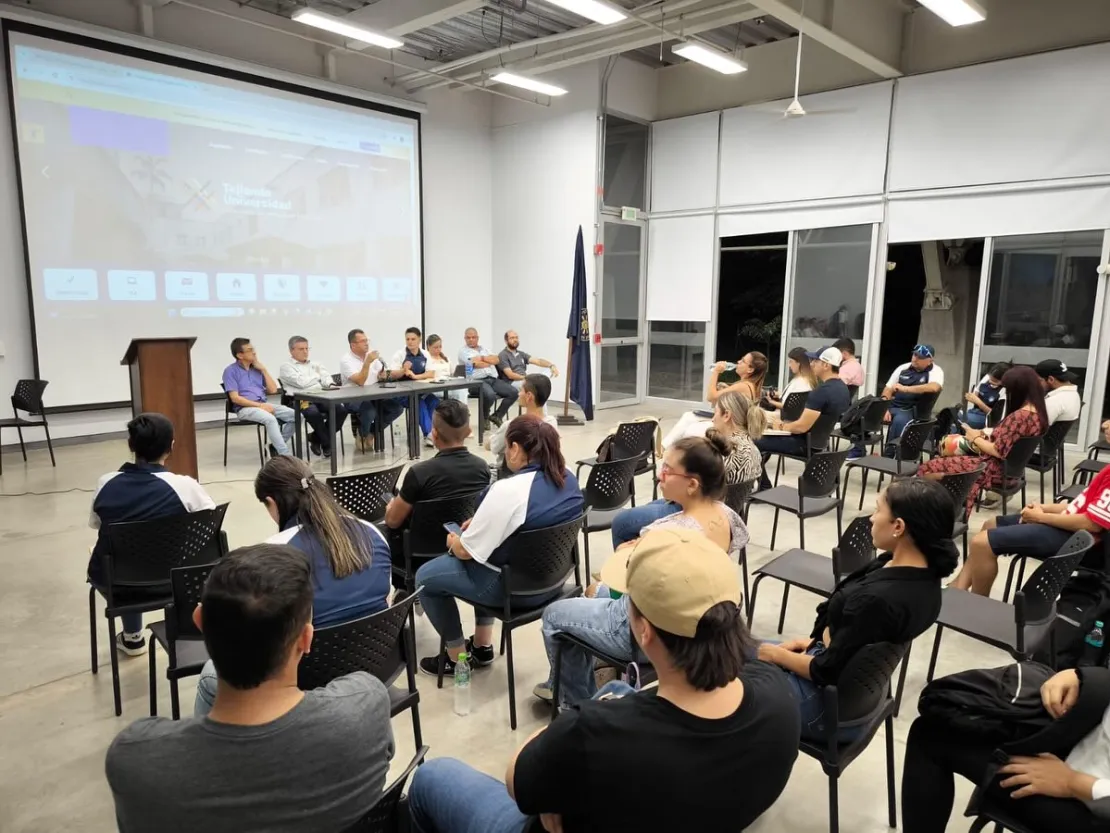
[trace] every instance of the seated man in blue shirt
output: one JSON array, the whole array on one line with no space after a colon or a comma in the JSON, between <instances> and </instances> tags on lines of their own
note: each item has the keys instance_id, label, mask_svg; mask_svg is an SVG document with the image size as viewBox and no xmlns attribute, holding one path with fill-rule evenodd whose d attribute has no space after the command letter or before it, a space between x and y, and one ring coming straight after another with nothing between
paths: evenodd
<instances>
[{"instance_id":1,"label":"seated man in blue shirt","mask_svg":"<svg viewBox=\"0 0 1110 833\"><path fill-rule=\"evenodd\" d=\"M944 385L944 372L934 361L935 351L930 344L918 344L912 352L910 362L897 366L882 393L882 399L893 400L887 416L889 424L883 455L892 459L896 452L896 441L910 422L916 418L928 418L931 414L931 407L922 407L930 402L935 402Z\"/></svg>"},{"instance_id":2,"label":"seated man in blue shirt","mask_svg":"<svg viewBox=\"0 0 1110 833\"><path fill-rule=\"evenodd\" d=\"M295 412L289 406L267 403L266 395L276 393L279 387L266 368L261 364L249 339L239 337L232 340L230 350L236 361L225 369L222 380L223 386L229 396L239 420L260 424L266 429L272 455L291 455L287 442L292 436L295 426Z\"/></svg>"},{"instance_id":3,"label":"seated man in blue shirt","mask_svg":"<svg viewBox=\"0 0 1110 833\"><path fill-rule=\"evenodd\" d=\"M135 456L135 463L125 463L120 469L100 477L93 500L89 526L100 531L88 565L88 582L98 588L105 588L107 579L102 562L103 554L107 547L107 538L104 528L109 524L147 520L215 508L215 503L199 483L191 477L167 471L164 465L174 446L174 426L167 417L159 413L141 413L127 424L129 447ZM117 649L130 656L139 655L145 651L141 613L122 614L123 632L117 635ZM165 588L158 588L158 595L165 595Z\"/></svg>"},{"instance_id":4,"label":"seated man in blue shirt","mask_svg":"<svg viewBox=\"0 0 1110 833\"><path fill-rule=\"evenodd\" d=\"M406 347L395 353L386 372L389 379L408 379L417 381L434 379L436 374L434 369L430 370L428 366L430 355L421 347L422 333L418 327L413 326L405 330ZM418 419L426 447L436 447L431 437L433 422L432 418L440 399L433 392L422 396L419 401ZM403 397L397 400L403 407L407 400Z\"/></svg>"}]
</instances>

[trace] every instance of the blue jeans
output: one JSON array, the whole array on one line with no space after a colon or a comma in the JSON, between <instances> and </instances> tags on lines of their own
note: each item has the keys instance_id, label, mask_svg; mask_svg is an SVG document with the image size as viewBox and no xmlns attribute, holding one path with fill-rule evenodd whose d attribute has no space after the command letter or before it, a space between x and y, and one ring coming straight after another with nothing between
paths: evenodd
<instances>
[{"instance_id":1,"label":"blue jeans","mask_svg":"<svg viewBox=\"0 0 1110 833\"><path fill-rule=\"evenodd\" d=\"M766 471L766 464L770 455L775 454L783 454L804 455L807 448L808 439L807 435L800 434L788 436L765 436L755 442L762 455L763 465L759 486L760 490L770 489L772 485Z\"/></svg>"},{"instance_id":2,"label":"blue jeans","mask_svg":"<svg viewBox=\"0 0 1110 833\"><path fill-rule=\"evenodd\" d=\"M823 689L812 681L788 671L786 675L790 690L798 704L801 724L801 738L809 740L822 740L825 736ZM856 739L865 727L852 727L838 731L838 739L844 743ZM818 656L826 652L825 646L818 641L805 652L811 656Z\"/></svg>"},{"instance_id":3,"label":"blue jeans","mask_svg":"<svg viewBox=\"0 0 1110 833\"><path fill-rule=\"evenodd\" d=\"M209 659L205 664L198 679L194 705L194 717L200 718L207 716L215 703L217 688L217 676L213 662Z\"/></svg>"},{"instance_id":4,"label":"blue jeans","mask_svg":"<svg viewBox=\"0 0 1110 833\"><path fill-rule=\"evenodd\" d=\"M974 406L970 406L957 412L957 419L966 423L969 427L982 430L986 426L988 415Z\"/></svg>"},{"instance_id":5,"label":"blue jeans","mask_svg":"<svg viewBox=\"0 0 1110 833\"><path fill-rule=\"evenodd\" d=\"M429 394L422 397L419 401L419 410L418 414L419 422L422 433L425 437L429 436L432 428L432 420L434 412L440 401L438 397L433 394Z\"/></svg>"},{"instance_id":6,"label":"blue jeans","mask_svg":"<svg viewBox=\"0 0 1110 833\"><path fill-rule=\"evenodd\" d=\"M461 560L448 553L425 563L416 571L415 586L421 587L420 600L429 621L450 649L463 646L464 638L457 602L458 598L496 608L504 603L502 574L472 560ZM494 617L476 617L477 626L494 624Z\"/></svg>"},{"instance_id":7,"label":"blue jeans","mask_svg":"<svg viewBox=\"0 0 1110 833\"><path fill-rule=\"evenodd\" d=\"M295 426L295 413L292 408L279 404L272 404L273 414L259 407L246 407L239 410L237 415L240 421L260 424L265 428L269 444L273 446L279 455L288 455L292 453L288 446L286 441L292 437Z\"/></svg>"},{"instance_id":8,"label":"blue jeans","mask_svg":"<svg viewBox=\"0 0 1110 833\"><path fill-rule=\"evenodd\" d=\"M915 418L915 408L900 408L892 406L889 411L891 418L887 432L887 441L883 453L885 457L894 458L897 448L895 441L901 436L906 426Z\"/></svg>"},{"instance_id":9,"label":"blue jeans","mask_svg":"<svg viewBox=\"0 0 1110 833\"><path fill-rule=\"evenodd\" d=\"M658 499L644 505L623 510L613 517L611 528L612 541L614 549L623 543L639 538L642 528L659 519L682 511L679 505L663 499Z\"/></svg>"},{"instance_id":10,"label":"blue jeans","mask_svg":"<svg viewBox=\"0 0 1110 833\"><path fill-rule=\"evenodd\" d=\"M616 599L600 599L576 598L556 601L545 610L542 621L542 631L550 668L547 686L553 686L557 634L566 633L617 659L631 662L643 657L631 634L626 597ZM597 691L594 673L594 656L574 644L563 644L560 680L560 705L571 705L594 696Z\"/></svg>"}]
</instances>

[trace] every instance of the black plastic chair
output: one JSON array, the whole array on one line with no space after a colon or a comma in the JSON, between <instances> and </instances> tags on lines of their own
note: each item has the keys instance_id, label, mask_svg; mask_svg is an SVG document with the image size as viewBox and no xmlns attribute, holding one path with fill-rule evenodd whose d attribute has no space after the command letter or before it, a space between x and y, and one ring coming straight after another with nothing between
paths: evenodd
<instances>
[{"instance_id":1,"label":"black plastic chair","mask_svg":"<svg viewBox=\"0 0 1110 833\"><path fill-rule=\"evenodd\" d=\"M830 511L836 510L838 535L842 535L842 498L838 490L840 469L847 457L849 450L839 451L823 451L816 453L810 458L797 482L797 487L776 486L768 490L758 491L751 496L751 502L764 504L774 507L775 511L770 549L774 550L780 510L797 516L799 520L799 547L805 549L804 526L805 519L822 515Z\"/></svg>"},{"instance_id":2,"label":"black plastic chair","mask_svg":"<svg viewBox=\"0 0 1110 833\"><path fill-rule=\"evenodd\" d=\"M586 511L583 526L584 555L585 575L590 577L590 560L589 537L592 532L610 530L614 517L632 501L633 483L636 471L645 458L646 452L641 452L638 456L601 463L597 462L590 464L589 474L583 490Z\"/></svg>"},{"instance_id":3,"label":"black plastic chair","mask_svg":"<svg viewBox=\"0 0 1110 833\"><path fill-rule=\"evenodd\" d=\"M799 391L789 394L783 402L783 406L780 412L781 418L783 422L787 422L795 420L799 418L805 409L805 405L808 399L810 391Z\"/></svg>"},{"instance_id":4,"label":"black plastic chair","mask_svg":"<svg viewBox=\"0 0 1110 833\"><path fill-rule=\"evenodd\" d=\"M1010 814L1010 807L982 796L981 792L977 789L970 800L964 816L974 815L975 819L969 828L967 833L981 833L988 824L994 823L994 833L1002 833L1007 830L1013 833L1049 833L1044 830L1035 830L1027 825L1013 818Z\"/></svg>"},{"instance_id":5,"label":"black plastic chair","mask_svg":"<svg viewBox=\"0 0 1110 833\"><path fill-rule=\"evenodd\" d=\"M1015 441L1003 462L1003 482L989 488L1002 497L1002 515L1007 514L1008 498L1020 493L1022 507L1027 503L1026 492L1027 481L1026 469L1032 456L1042 444L1042 436L1020 438Z\"/></svg>"},{"instance_id":6,"label":"black plastic chair","mask_svg":"<svg viewBox=\"0 0 1110 833\"><path fill-rule=\"evenodd\" d=\"M1052 473L1052 495L1057 494L1064 477L1064 461L1063 446L1068 433L1077 420L1055 422L1043 436L1040 446L1027 463L1026 468L1038 472L1040 476L1040 502L1045 503L1045 473Z\"/></svg>"},{"instance_id":7,"label":"black plastic chair","mask_svg":"<svg viewBox=\"0 0 1110 833\"><path fill-rule=\"evenodd\" d=\"M172 569L170 573L171 579L172 602L165 607L164 620L147 626L152 636L148 653L149 660L150 716L157 716L156 644L162 646L168 657L166 676L169 682L171 701L171 715L173 720L180 720L180 710L178 680L200 673L209 657L201 633L192 620L195 609L200 602L204 585L215 564L202 564Z\"/></svg>"},{"instance_id":8,"label":"black plastic chair","mask_svg":"<svg viewBox=\"0 0 1110 833\"><path fill-rule=\"evenodd\" d=\"M231 395L226 390L221 382L221 388L225 394L223 453L223 465L227 467L229 431L231 427L238 427L255 428L260 462L260 467L265 465L266 460L265 451L265 444L263 439L264 429L260 424L239 420L231 399Z\"/></svg>"},{"instance_id":9,"label":"black plastic chair","mask_svg":"<svg viewBox=\"0 0 1110 833\"><path fill-rule=\"evenodd\" d=\"M1052 642L1051 627L1056 618L1056 606L1061 590L1095 542L1086 530L1074 533L1057 554L1042 562L1015 596L1012 604L960 590L946 589L942 592L942 610L937 620L935 640L927 674L927 681L932 681L944 628L948 628L982 642L1008 651L1015 660L1028 660L1047 638L1050 656L1055 661L1055 646Z\"/></svg>"},{"instance_id":10,"label":"black plastic chair","mask_svg":"<svg viewBox=\"0 0 1110 833\"><path fill-rule=\"evenodd\" d=\"M517 722L512 637L513 630L541 618L546 607L555 601L580 596L583 590L578 555L578 535L584 515L558 525L515 533L501 546L509 548L507 560L502 567L504 598L502 607L488 607L460 597L473 606L477 615L493 617L502 621L502 652L507 654L508 693L511 729L516 730ZM440 640L438 687L442 688L446 644ZM576 582L569 586L565 583L572 573Z\"/></svg>"},{"instance_id":11,"label":"black plastic chair","mask_svg":"<svg viewBox=\"0 0 1110 833\"><path fill-rule=\"evenodd\" d=\"M840 441L844 440L854 444L863 444L868 454L872 453L874 446L883 441L883 432L884 418L890 408L890 401L879 398L875 398L866 408L861 418L861 436L854 437L850 436L839 429L835 429L831 434L834 450L838 449Z\"/></svg>"},{"instance_id":12,"label":"black plastic chair","mask_svg":"<svg viewBox=\"0 0 1110 833\"><path fill-rule=\"evenodd\" d=\"M603 651L570 634L561 633L554 635L555 655L552 672L554 681L552 689L552 721L559 715L561 669L562 670L563 649L568 645L574 645L602 662L606 665L624 671L629 664L626 660ZM630 631L629 635L631 656L641 657L635 661L640 673L640 685L645 685L656 680L657 676L653 667L643 656Z\"/></svg>"},{"instance_id":13,"label":"black plastic chair","mask_svg":"<svg viewBox=\"0 0 1110 833\"><path fill-rule=\"evenodd\" d=\"M1094 476L1107 466L1110 462L1088 457L1080 461L1073 469L1073 476L1071 485L1061 490L1055 494L1055 499L1071 501L1080 495L1090 483Z\"/></svg>"},{"instance_id":14,"label":"black plastic chair","mask_svg":"<svg viewBox=\"0 0 1110 833\"><path fill-rule=\"evenodd\" d=\"M751 481L746 483L732 484L726 487L724 502L727 506L737 513L746 524L750 505L751 496L757 487L758 481ZM746 547L741 549L739 556L739 563L742 571L744 608L747 612L749 604L749 573L748 569Z\"/></svg>"},{"instance_id":15,"label":"black plastic chair","mask_svg":"<svg viewBox=\"0 0 1110 833\"><path fill-rule=\"evenodd\" d=\"M658 479L655 441L659 428L658 422L653 420L620 423L613 435L611 446L611 461L633 458L639 460L633 477L650 473L653 481L653 500L658 498ZM576 461L576 478L583 466L594 466L598 463L597 456ZM630 484L631 505L635 506L635 488Z\"/></svg>"},{"instance_id":16,"label":"black plastic chair","mask_svg":"<svg viewBox=\"0 0 1110 833\"><path fill-rule=\"evenodd\" d=\"M404 468L404 463L391 468L362 474L328 477L327 483L338 504L357 517L370 523L375 523L384 519L386 507L393 495L397 483Z\"/></svg>"},{"instance_id":17,"label":"black plastic chair","mask_svg":"<svg viewBox=\"0 0 1110 833\"><path fill-rule=\"evenodd\" d=\"M888 823L891 828L897 828L897 811L894 762L893 718L896 708L890 693L892 673L908 652L908 646L885 643L867 645L853 656L840 675L836 686L825 686L823 691L826 736L819 740L802 740L798 750L818 761L829 780L829 824L831 833L839 833L838 781L845 769L870 743L880 726L885 726ZM857 739L847 742L838 741L838 730L860 727L864 729Z\"/></svg>"},{"instance_id":18,"label":"black plastic chair","mask_svg":"<svg viewBox=\"0 0 1110 833\"><path fill-rule=\"evenodd\" d=\"M1005 416L1006 408L1008 403L1006 399L1000 397L993 405L990 413L987 417L987 425L991 427L997 426Z\"/></svg>"},{"instance_id":19,"label":"black plastic chair","mask_svg":"<svg viewBox=\"0 0 1110 833\"><path fill-rule=\"evenodd\" d=\"M28 461L22 430L29 427L42 427L44 430L52 465L56 466L43 399L43 392L49 382L45 380L21 379L17 383L11 398L13 418L0 418L0 435L3 428L16 428L23 460ZM20 410L29 415L25 418L19 415ZM0 455L0 474L2 474L2 455Z\"/></svg>"},{"instance_id":20,"label":"black plastic chair","mask_svg":"<svg viewBox=\"0 0 1110 833\"><path fill-rule=\"evenodd\" d=\"M963 547L963 559L965 563L967 559L969 521L970 513L966 505L968 496L971 489L981 476L985 469L985 463L970 472L945 475L939 482L949 493L954 501L957 513L957 519L954 525L952 536L953 540L961 538Z\"/></svg>"},{"instance_id":21,"label":"black plastic chair","mask_svg":"<svg viewBox=\"0 0 1110 833\"><path fill-rule=\"evenodd\" d=\"M428 746L419 746L415 755L401 775L388 785L379 799L369 811L354 824L347 828L343 833L401 833L410 829L407 805L403 793L405 785L418 765L422 763L429 750Z\"/></svg>"},{"instance_id":22,"label":"black plastic chair","mask_svg":"<svg viewBox=\"0 0 1110 833\"><path fill-rule=\"evenodd\" d=\"M804 453L798 454L786 452L776 452L768 456L778 456L774 483L776 487L782 472L785 458L804 462L810 459L815 453L827 450L833 430L839 419L839 414L820 414L805 436L806 444Z\"/></svg>"},{"instance_id":23,"label":"black plastic chair","mask_svg":"<svg viewBox=\"0 0 1110 833\"><path fill-rule=\"evenodd\" d=\"M298 668L298 687L307 690L324 687L334 679L358 671L364 671L377 678L386 686L390 700L390 716L394 717L406 710L411 710L415 744L418 750L423 746L419 709L420 696L416 686L415 641L408 620L417 596L413 594L381 611L355 620L315 629L310 653L303 657ZM406 689L393 685L404 671L406 675Z\"/></svg>"},{"instance_id":24,"label":"black plastic chair","mask_svg":"<svg viewBox=\"0 0 1110 833\"><path fill-rule=\"evenodd\" d=\"M412 593L415 589L415 572L424 562L447 553L445 523L461 523L473 516L480 492L470 494L434 500L420 501L414 504L408 525L402 532L404 565L401 569L394 565L392 573L404 579L406 591Z\"/></svg>"},{"instance_id":25,"label":"black plastic chair","mask_svg":"<svg viewBox=\"0 0 1110 833\"><path fill-rule=\"evenodd\" d=\"M844 493L847 494L848 478L852 469L860 469L863 473L857 510L862 510L869 472L874 471L879 472L879 480L876 492L880 491L885 477L908 477L916 473L925 444L933 429L934 423L932 419L910 421L896 442L895 458L870 456L848 461L845 474Z\"/></svg>"},{"instance_id":26,"label":"black plastic chair","mask_svg":"<svg viewBox=\"0 0 1110 833\"><path fill-rule=\"evenodd\" d=\"M227 508L227 503L213 509L143 521L111 524L106 527L107 545L103 554L105 585L103 591L90 585L89 606L92 674L98 673L95 596L98 591L105 597L115 710L117 716L122 714L115 626L115 617L125 613L143 613L162 609L172 602L171 570L181 567L212 563L227 553L220 531Z\"/></svg>"}]
</instances>

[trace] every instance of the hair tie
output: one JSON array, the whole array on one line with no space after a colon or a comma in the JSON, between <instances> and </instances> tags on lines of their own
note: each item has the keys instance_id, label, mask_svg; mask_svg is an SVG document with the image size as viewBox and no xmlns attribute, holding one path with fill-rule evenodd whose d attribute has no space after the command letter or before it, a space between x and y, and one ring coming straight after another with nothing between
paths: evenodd
<instances>
[{"instance_id":1,"label":"hair tie","mask_svg":"<svg viewBox=\"0 0 1110 833\"><path fill-rule=\"evenodd\" d=\"M308 490L310 481L316 479L312 476L307 477L303 477L300 479L300 483L302 490Z\"/></svg>"}]
</instances>

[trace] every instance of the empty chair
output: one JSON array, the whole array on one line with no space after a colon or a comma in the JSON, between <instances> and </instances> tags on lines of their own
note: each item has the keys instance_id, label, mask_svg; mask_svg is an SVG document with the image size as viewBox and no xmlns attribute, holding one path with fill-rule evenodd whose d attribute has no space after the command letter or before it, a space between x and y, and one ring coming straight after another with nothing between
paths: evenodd
<instances>
[{"instance_id":1,"label":"empty chair","mask_svg":"<svg viewBox=\"0 0 1110 833\"><path fill-rule=\"evenodd\" d=\"M1055 494L1055 500L1073 500L1081 494L1092 480L1095 475L1102 471L1110 462L1100 460L1093 458L1087 458L1079 462L1073 470L1073 477L1071 485L1061 490Z\"/></svg>"},{"instance_id":2,"label":"empty chair","mask_svg":"<svg viewBox=\"0 0 1110 833\"><path fill-rule=\"evenodd\" d=\"M21 379L17 383L11 398L13 418L0 418L0 436L3 428L16 428L23 460L27 460L23 429L31 427L43 427L52 465L56 466L43 400L43 392L49 382L45 380ZM0 455L0 474L2 474L2 455ZM27 413L26 417L20 417L20 411Z\"/></svg>"},{"instance_id":3,"label":"empty chair","mask_svg":"<svg viewBox=\"0 0 1110 833\"><path fill-rule=\"evenodd\" d=\"M876 471L880 476L876 491L881 491L883 480L886 476L897 477L910 476L916 473L924 446L932 431L935 423L932 419L912 421L906 425L901 435L894 441L895 453L893 458L870 456L848 461L844 482L844 491L846 495L850 473L854 468L863 471L858 509L862 510L869 472Z\"/></svg>"},{"instance_id":4,"label":"empty chair","mask_svg":"<svg viewBox=\"0 0 1110 833\"><path fill-rule=\"evenodd\" d=\"M166 674L170 687L172 720L180 719L180 710L178 680L199 674L209 657L201 633L193 621L194 610L200 602L204 585L214 564L195 565L171 570L172 602L165 607L164 620L148 625L152 636L148 655L149 659L150 715L157 716L156 643L167 652L168 660Z\"/></svg>"},{"instance_id":5,"label":"empty chair","mask_svg":"<svg viewBox=\"0 0 1110 833\"><path fill-rule=\"evenodd\" d=\"M772 456L778 455L775 478L776 487L783 468L784 462L786 458L802 461L807 461L816 453L827 449L832 432L840 416L832 413L824 413L819 416L805 436L806 442L804 453L772 452Z\"/></svg>"},{"instance_id":6,"label":"empty chair","mask_svg":"<svg viewBox=\"0 0 1110 833\"><path fill-rule=\"evenodd\" d=\"M339 505L361 519L371 523L375 523L384 519L386 506L393 495L396 484L404 467L404 463L391 468L362 474L328 477L327 484Z\"/></svg>"},{"instance_id":7,"label":"empty chair","mask_svg":"<svg viewBox=\"0 0 1110 833\"><path fill-rule=\"evenodd\" d=\"M620 423L611 438L609 460L636 458L638 461L634 476L651 473L653 483L653 499L658 499L658 478L656 454L656 440L659 430L658 422L652 418L638 421ZM599 459L596 456L579 460L576 465L576 477L582 467L596 465ZM631 504L635 506L634 488L630 490Z\"/></svg>"},{"instance_id":8,"label":"empty chair","mask_svg":"<svg viewBox=\"0 0 1110 833\"><path fill-rule=\"evenodd\" d=\"M805 543L805 519L836 510L838 535L842 533L841 524L843 502L838 490L840 468L846 460L849 450L832 452L824 451L816 453L808 460L796 487L778 486L754 493L750 501L774 507L775 513L770 548L774 550L780 511L786 511L797 516L799 520L799 546L804 549Z\"/></svg>"},{"instance_id":9,"label":"empty chair","mask_svg":"<svg viewBox=\"0 0 1110 833\"><path fill-rule=\"evenodd\" d=\"M265 444L263 439L264 429L262 424L240 421L229 394L221 382L221 388L225 393L223 452L223 465L227 467L228 449L228 440L230 427L240 427L255 428L259 456L260 466L264 465L266 460Z\"/></svg>"},{"instance_id":10,"label":"empty chair","mask_svg":"<svg viewBox=\"0 0 1110 833\"><path fill-rule=\"evenodd\" d=\"M617 513L632 501L633 481L636 472L646 458L646 452L640 452L637 456L605 462L591 463L583 494L586 512L583 528L585 574L590 577L590 560L589 537L592 532L611 529L613 519Z\"/></svg>"}]
</instances>

